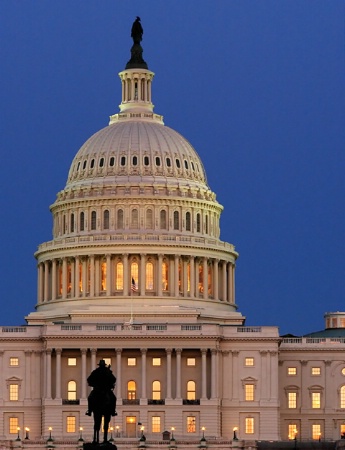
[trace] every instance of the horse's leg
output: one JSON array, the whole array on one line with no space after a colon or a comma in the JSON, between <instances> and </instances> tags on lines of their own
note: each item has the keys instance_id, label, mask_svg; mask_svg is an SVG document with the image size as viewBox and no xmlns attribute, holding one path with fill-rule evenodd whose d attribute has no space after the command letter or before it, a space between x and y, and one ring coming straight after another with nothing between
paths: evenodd
<instances>
[{"instance_id":1,"label":"horse's leg","mask_svg":"<svg viewBox=\"0 0 345 450\"><path fill-rule=\"evenodd\" d=\"M97 413L93 412L94 418L94 437L93 442L95 443L99 443L99 431L100 429L102 416Z\"/></svg>"},{"instance_id":2,"label":"horse's leg","mask_svg":"<svg viewBox=\"0 0 345 450\"><path fill-rule=\"evenodd\" d=\"M106 413L104 416L104 443L106 443L107 442L109 425L111 417L110 413Z\"/></svg>"}]
</instances>

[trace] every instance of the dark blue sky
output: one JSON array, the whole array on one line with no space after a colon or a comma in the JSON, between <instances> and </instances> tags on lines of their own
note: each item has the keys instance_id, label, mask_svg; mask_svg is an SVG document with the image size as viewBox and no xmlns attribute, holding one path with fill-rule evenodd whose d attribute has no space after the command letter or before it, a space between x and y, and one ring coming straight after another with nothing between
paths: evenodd
<instances>
[{"instance_id":1,"label":"dark blue sky","mask_svg":"<svg viewBox=\"0 0 345 450\"><path fill-rule=\"evenodd\" d=\"M153 85L153 100L156 112L164 115L166 124L180 132L192 143L204 162L210 186L225 209L221 221L221 238L236 245L240 255L237 266L237 302L249 325L278 325L281 333L303 334L324 328L323 314L327 311L345 310L344 243L345 216L344 201L345 88L344 41L345 2L341 0L193 0L155 1L77 0L41 1L3 0L0 4L1 69L0 134L2 168L1 211L1 271L0 324L24 324L23 317L34 309L36 301L36 266L33 254L38 244L51 239L52 222L49 207L65 184L70 163L78 149L88 137L108 123L108 116L117 112L120 101L120 83L117 74L130 58L130 29L136 14L141 17L144 30L144 58L156 76Z\"/></svg>"}]
</instances>

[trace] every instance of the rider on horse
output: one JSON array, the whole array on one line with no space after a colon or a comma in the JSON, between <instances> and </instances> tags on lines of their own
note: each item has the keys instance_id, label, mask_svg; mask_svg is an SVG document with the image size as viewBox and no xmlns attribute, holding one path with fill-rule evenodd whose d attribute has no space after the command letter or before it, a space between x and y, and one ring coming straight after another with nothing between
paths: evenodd
<instances>
[{"instance_id":1,"label":"rider on horse","mask_svg":"<svg viewBox=\"0 0 345 450\"><path fill-rule=\"evenodd\" d=\"M91 416L91 414L94 410L94 406L93 406L98 399L101 394L106 395L109 401L111 409L111 415L116 417L116 398L113 392L114 386L115 388L116 379L109 366L106 365L105 361L101 359L98 365L99 367L92 371L90 375L87 379L88 385L94 388L93 389L88 398L88 409L85 414Z\"/></svg>"}]
</instances>

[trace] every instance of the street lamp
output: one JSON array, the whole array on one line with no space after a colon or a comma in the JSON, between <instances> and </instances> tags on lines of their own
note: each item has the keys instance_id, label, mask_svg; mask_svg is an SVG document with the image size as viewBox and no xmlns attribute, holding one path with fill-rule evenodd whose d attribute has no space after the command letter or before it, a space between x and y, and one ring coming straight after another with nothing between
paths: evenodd
<instances>
[{"instance_id":1,"label":"street lamp","mask_svg":"<svg viewBox=\"0 0 345 450\"><path fill-rule=\"evenodd\" d=\"M236 441L238 440L237 433L238 427L234 427L233 430L233 440Z\"/></svg>"},{"instance_id":2,"label":"street lamp","mask_svg":"<svg viewBox=\"0 0 345 450\"><path fill-rule=\"evenodd\" d=\"M20 435L20 427L17 427L17 436L16 441L20 441L21 440Z\"/></svg>"},{"instance_id":3,"label":"street lamp","mask_svg":"<svg viewBox=\"0 0 345 450\"><path fill-rule=\"evenodd\" d=\"M199 448L205 448L207 447L206 442L205 435L204 433L206 428L204 426L202 427L201 428L202 432L202 436L200 440L200 444Z\"/></svg>"},{"instance_id":4,"label":"street lamp","mask_svg":"<svg viewBox=\"0 0 345 450\"><path fill-rule=\"evenodd\" d=\"M83 427L79 427L80 434L79 437L79 441L83 442L82 431L83 431Z\"/></svg>"},{"instance_id":5,"label":"street lamp","mask_svg":"<svg viewBox=\"0 0 345 450\"><path fill-rule=\"evenodd\" d=\"M113 443L112 442L114 441L113 436L113 431L114 429L111 425L110 430L110 438L109 442Z\"/></svg>"},{"instance_id":6,"label":"street lamp","mask_svg":"<svg viewBox=\"0 0 345 450\"><path fill-rule=\"evenodd\" d=\"M119 431L120 427L118 425L114 428L116 428L116 437L119 437Z\"/></svg>"},{"instance_id":7,"label":"street lamp","mask_svg":"<svg viewBox=\"0 0 345 450\"><path fill-rule=\"evenodd\" d=\"M29 435L30 429L29 427L25 427L25 440L29 440Z\"/></svg>"}]
</instances>

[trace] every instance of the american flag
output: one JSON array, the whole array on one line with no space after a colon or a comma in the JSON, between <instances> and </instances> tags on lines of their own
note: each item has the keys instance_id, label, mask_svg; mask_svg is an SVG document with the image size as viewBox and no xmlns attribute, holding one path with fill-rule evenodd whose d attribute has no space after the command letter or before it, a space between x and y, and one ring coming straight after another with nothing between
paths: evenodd
<instances>
[{"instance_id":1,"label":"american flag","mask_svg":"<svg viewBox=\"0 0 345 450\"><path fill-rule=\"evenodd\" d=\"M131 291L135 292L136 290L137 292L137 288L134 278L132 278L131 287Z\"/></svg>"}]
</instances>

